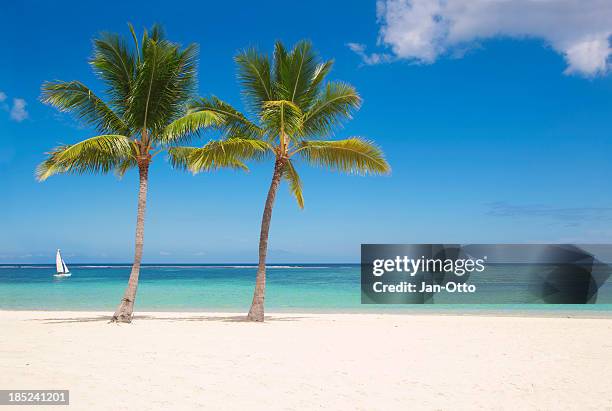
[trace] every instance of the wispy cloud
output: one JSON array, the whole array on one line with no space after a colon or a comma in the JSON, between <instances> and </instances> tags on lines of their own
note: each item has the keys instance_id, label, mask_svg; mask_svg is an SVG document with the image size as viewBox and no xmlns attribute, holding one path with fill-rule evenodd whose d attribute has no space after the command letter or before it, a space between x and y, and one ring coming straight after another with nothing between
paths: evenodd
<instances>
[{"instance_id":1,"label":"wispy cloud","mask_svg":"<svg viewBox=\"0 0 612 411\"><path fill-rule=\"evenodd\" d=\"M14 98L12 107L10 111L10 115L11 119L16 120L14 121L20 122L28 118L29 114L26 109L27 104L25 100L21 98Z\"/></svg>"},{"instance_id":2,"label":"wispy cloud","mask_svg":"<svg viewBox=\"0 0 612 411\"><path fill-rule=\"evenodd\" d=\"M10 107L7 101L8 97L6 93L0 90L0 109L9 113L11 119L18 122L21 122L29 117L29 113L26 109L27 103L25 99L19 98L13 98L12 103Z\"/></svg>"},{"instance_id":3,"label":"wispy cloud","mask_svg":"<svg viewBox=\"0 0 612 411\"><path fill-rule=\"evenodd\" d=\"M607 0L435 0L377 0L377 15L380 26L378 45L390 48L394 59L405 59L420 63L431 64L444 54L456 54L476 45L478 41L498 37L541 39L564 57L567 63L566 74L576 73L587 76L603 75L609 72L611 65L609 60L612 53L610 38L612 34L612 2ZM381 53L367 54L363 44L349 43L349 47L362 58L365 64L374 64L392 60L391 58L380 59Z\"/></svg>"},{"instance_id":4,"label":"wispy cloud","mask_svg":"<svg viewBox=\"0 0 612 411\"><path fill-rule=\"evenodd\" d=\"M612 220L612 207L554 207L546 205L521 205L511 204L504 202L495 202L487 204L489 208L487 214L492 216L516 218L547 218L557 220L571 226L575 226L585 222L594 221L605 221Z\"/></svg>"},{"instance_id":5,"label":"wispy cloud","mask_svg":"<svg viewBox=\"0 0 612 411\"><path fill-rule=\"evenodd\" d=\"M0 92L0 110L7 111L8 113L9 109L9 106L7 102L7 96L5 92L1 91Z\"/></svg>"},{"instance_id":6,"label":"wispy cloud","mask_svg":"<svg viewBox=\"0 0 612 411\"><path fill-rule=\"evenodd\" d=\"M366 51L366 45L361 43L347 43L347 46L354 52L361 57L365 64L370 65L382 63L391 61L392 57L389 53L372 53L368 54Z\"/></svg>"}]
</instances>

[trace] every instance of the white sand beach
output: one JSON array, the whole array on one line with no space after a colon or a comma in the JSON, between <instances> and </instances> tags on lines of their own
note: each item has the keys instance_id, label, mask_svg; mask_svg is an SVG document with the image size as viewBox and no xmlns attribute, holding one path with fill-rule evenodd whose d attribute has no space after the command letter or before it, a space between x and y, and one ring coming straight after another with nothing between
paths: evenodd
<instances>
[{"instance_id":1,"label":"white sand beach","mask_svg":"<svg viewBox=\"0 0 612 411\"><path fill-rule=\"evenodd\" d=\"M430 410L445 409L612 409L612 319L372 314L269 314L267 322L261 324L242 322L242 315L215 313L139 313L132 325L107 324L108 312L56 312L0 311L0 388L5 389L70 389L70 409L85 410L294 409Z\"/></svg>"}]
</instances>

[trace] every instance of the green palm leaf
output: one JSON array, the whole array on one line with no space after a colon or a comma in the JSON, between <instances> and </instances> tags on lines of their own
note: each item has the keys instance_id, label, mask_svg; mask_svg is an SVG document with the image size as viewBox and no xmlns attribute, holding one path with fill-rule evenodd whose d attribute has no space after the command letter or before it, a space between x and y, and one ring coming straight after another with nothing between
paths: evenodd
<instances>
[{"instance_id":1,"label":"green palm leaf","mask_svg":"<svg viewBox=\"0 0 612 411\"><path fill-rule=\"evenodd\" d=\"M285 100L290 101L301 107L308 107L313 94L309 93L311 84L316 74L318 66L317 56L312 49L311 43L307 41L299 41L289 53L284 52L284 47L278 42L275 49L278 50L275 54L275 85L278 91L276 98L280 100Z\"/></svg>"},{"instance_id":2,"label":"green palm leaf","mask_svg":"<svg viewBox=\"0 0 612 411\"><path fill-rule=\"evenodd\" d=\"M168 150L171 164L175 167L185 169L195 173L214 170L225 167L232 168L239 168L249 170L243 162L245 159L259 158L263 157L270 148L269 144L260 140L237 138L233 138L222 141L211 141L201 148L195 147L175 147Z\"/></svg>"},{"instance_id":3,"label":"green palm leaf","mask_svg":"<svg viewBox=\"0 0 612 411\"><path fill-rule=\"evenodd\" d=\"M130 142L131 150L131 155L124 157L118 164L115 169L115 175L121 179L129 169L134 168L138 166L137 160L140 150L136 142L131 140Z\"/></svg>"},{"instance_id":4,"label":"green palm leaf","mask_svg":"<svg viewBox=\"0 0 612 411\"><path fill-rule=\"evenodd\" d=\"M276 101L266 101L262 107L261 118L265 125L266 132L270 135L275 136L287 136L291 138L298 135L301 129L303 114L299 107L291 101L282 100Z\"/></svg>"},{"instance_id":5,"label":"green palm leaf","mask_svg":"<svg viewBox=\"0 0 612 411\"><path fill-rule=\"evenodd\" d=\"M89 172L107 173L122 164L128 159L133 156L133 146L131 141L127 137L120 135L99 135L72 145L67 145L61 146L48 153L49 157L37 167L36 176L39 181L44 181L53 174L62 173L74 173L81 174Z\"/></svg>"},{"instance_id":6,"label":"green palm leaf","mask_svg":"<svg viewBox=\"0 0 612 411\"><path fill-rule=\"evenodd\" d=\"M290 190L297 202L299 207L302 209L304 208L304 199L303 197L301 180L295 169L293 164L290 159L285 166L283 173L283 177L288 181Z\"/></svg>"},{"instance_id":7,"label":"green palm leaf","mask_svg":"<svg viewBox=\"0 0 612 411\"><path fill-rule=\"evenodd\" d=\"M98 97L88 88L80 82L76 81L66 82L59 81L55 82L45 82L42 87L42 101L55 107L63 112L68 112L73 114L87 126L93 126L101 132L107 132L125 134L129 134L129 128L126 123L122 120Z\"/></svg>"},{"instance_id":8,"label":"green palm leaf","mask_svg":"<svg viewBox=\"0 0 612 411\"><path fill-rule=\"evenodd\" d=\"M293 152L292 155L299 154L305 161L316 166L321 166L340 171L349 173L362 174L386 174L390 172L390 167L385 159L381 150L377 146L370 142L359 138L349 138L349 139L334 141L302 141L300 148Z\"/></svg>"},{"instance_id":9,"label":"green palm leaf","mask_svg":"<svg viewBox=\"0 0 612 411\"><path fill-rule=\"evenodd\" d=\"M249 120L241 113L228 103L223 101L213 95L211 98L203 98L190 105L189 113L200 111L208 111L221 115L222 121L214 126L219 129L222 130L229 136L239 136L245 138L258 138L263 135L263 131L259 127Z\"/></svg>"},{"instance_id":10,"label":"green palm leaf","mask_svg":"<svg viewBox=\"0 0 612 411\"><path fill-rule=\"evenodd\" d=\"M318 64L315 69L310 80L307 90L302 98L303 101L302 106L303 111L307 112L311 109L313 105L316 101L320 93L321 86L326 77L331 70L334 62L330 60L323 63Z\"/></svg>"},{"instance_id":11,"label":"green palm leaf","mask_svg":"<svg viewBox=\"0 0 612 411\"><path fill-rule=\"evenodd\" d=\"M142 62L137 74L132 95L132 100L126 115L137 128L151 130L151 136L155 138L161 135L166 125L180 116L183 112L186 104L192 96L196 85L195 81L197 54L197 49L195 45L190 45L181 51L178 46L165 40L158 40L148 39L142 50Z\"/></svg>"},{"instance_id":12,"label":"green palm leaf","mask_svg":"<svg viewBox=\"0 0 612 411\"><path fill-rule=\"evenodd\" d=\"M131 52L121 37L114 33L105 33L99 38L94 40L94 54L90 62L95 72L107 85L106 91L110 98L110 104L116 112L122 115L127 110L134 83L138 55ZM133 29L130 25L132 35L134 35Z\"/></svg>"},{"instance_id":13,"label":"green palm leaf","mask_svg":"<svg viewBox=\"0 0 612 411\"><path fill-rule=\"evenodd\" d=\"M252 48L241 52L234 58L238 66L238 76L243 88L243 94L249 107L254 113L258 113L265 101L274 100L274 93L270 73L271 68L269 60L267 56L259 53L256 49Z\"/></svg>"},{"instance_id":14,"label":"green palm leaf","mask_svg":"<svg viewBox=\"0 0 612 411\"><path fill-rule=\"evenodd\" d=\"M164 144L174 144L185 141L193 134L197 134L201 129L220 125L223 121L223 117L216 112L204 110L206 111L198 111L189 113L166 126L159 140Z\"/></svg>"},{"instance_id":15,"label":"green palm leaf","mask_svg":"<svg viewBox=\"0 0 612 411\"><path fill-rule=\"evenodd\" d=\"M137 167L137 162L135 158L127 158L118 164L115 169L115 174L120 180L125 175L128 170Z\"/></svg>"},{"instance_id":16,"label":"green palm leaf","mask_svg":"<svg viewBox=\"0 0 612 411\"><path fill-rule=\"evenodd\" d=\"M323 136L331 133L334 127L338 125L344 120L350 119L352 111L356 110L360 107L361 99L355 89L351 86L345 83L339 82L332 82L327 84L325 90L316 100L310 108L305 114L303 128L302 132L304 136L314 136L319 135Z\"/></svg>"}]
</instances>

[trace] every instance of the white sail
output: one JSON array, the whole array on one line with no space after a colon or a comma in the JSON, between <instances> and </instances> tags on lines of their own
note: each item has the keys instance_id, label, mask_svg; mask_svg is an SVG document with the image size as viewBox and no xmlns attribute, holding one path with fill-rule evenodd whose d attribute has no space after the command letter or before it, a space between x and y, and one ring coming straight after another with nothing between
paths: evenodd
<instances>
[{"instance_id":1,"label":"white sail","mask_svg":"<svg viewBox=\"0 0 612 411\"><path fill-rule=\"evenodd\" d=\"M56 274L54 274L54 277L70 277L71 275L66 265L66 264L61 256L60 250L58 248L56 255Z\"/></svg>"},{"instance_id":2,"label":"white sail","mask_svg":"<svg viewBox=\"0 0 612 411\"><path fill-rule=\"evenodd\" d=\"M64 269L65 265L61 256L60 251L58 248L56 255L56 270L58 274L65 273Z\"/></svg>"}]
</instances>

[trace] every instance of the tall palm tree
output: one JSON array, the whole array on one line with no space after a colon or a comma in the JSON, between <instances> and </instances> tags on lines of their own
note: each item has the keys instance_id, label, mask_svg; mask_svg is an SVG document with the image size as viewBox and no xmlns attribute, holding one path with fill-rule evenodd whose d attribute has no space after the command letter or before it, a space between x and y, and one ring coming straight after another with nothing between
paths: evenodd
<instances>
[{"instance_id":1,"label":"tall palm tree","mask_svg":"<svg viewBox=\"0 0 612 411\"><path fill-rule=\"evenodd\" d=\"M191 107L191 113L213 113L220 116L226 133L226 140L209 144L201 148L187 147L171 149L169 153L176 163L184 165L194 172L207 169L208 165L220 151L242 159L268 157L274 158L274 169L263 212L259 244L259 258L254 295L247 319L263 322L266 275L266 260L268 237L274 202L281 179L287 180L300 208L304 206L301 181L295 167L297 158L309 164L346 172L363 174L368 173L383 174L391 170L381 150L371 142L355 137L342 140L325 140L342 121L350 119L352 111L359 108L361 100L355 89L344 82L324 82L332 67L333 61L322 62L307 41L301 41L291 50L287 50L280 42L276 43L272 63L269 57L252 48L238 54L235 59L244 97L252 120L228 104L215 97L202 99Z\"/></svg>"},{"instance_id":2,"label":"tall palm tree","mask_svg":"<svg viewBox=\"0 0 612 411\"><path fill-rule=\"evenodd\" d=\"M186 113L187 102L193 98L196 85L197 48L193 43L184 48L165 39L161 27L155 25L138 40L133 28L129 25L133 42L132 46L117 34L106 33L94 40L94 52L90 63L96 75L106 86L107 102L103 101L94 92L79 81L63 81L45 82L42 87L42 101L55 107L61 111L72 113L86 125L94 128L100 134L71 145L63 145L52 150L45 161L38 166L36 173L38 180L42 181L57 173L107 173L114 170L121 177L128 169L138 168L139 182L134 261L126 290L111 322L131 322L138 283L143 250L145 213L147 197L149 167L154 157L171 145L185 141L193 134L220 121L220 116L212 112ZM240 167L242 163L227 158L223 166Z\"/></svg>"}]
</instances>

